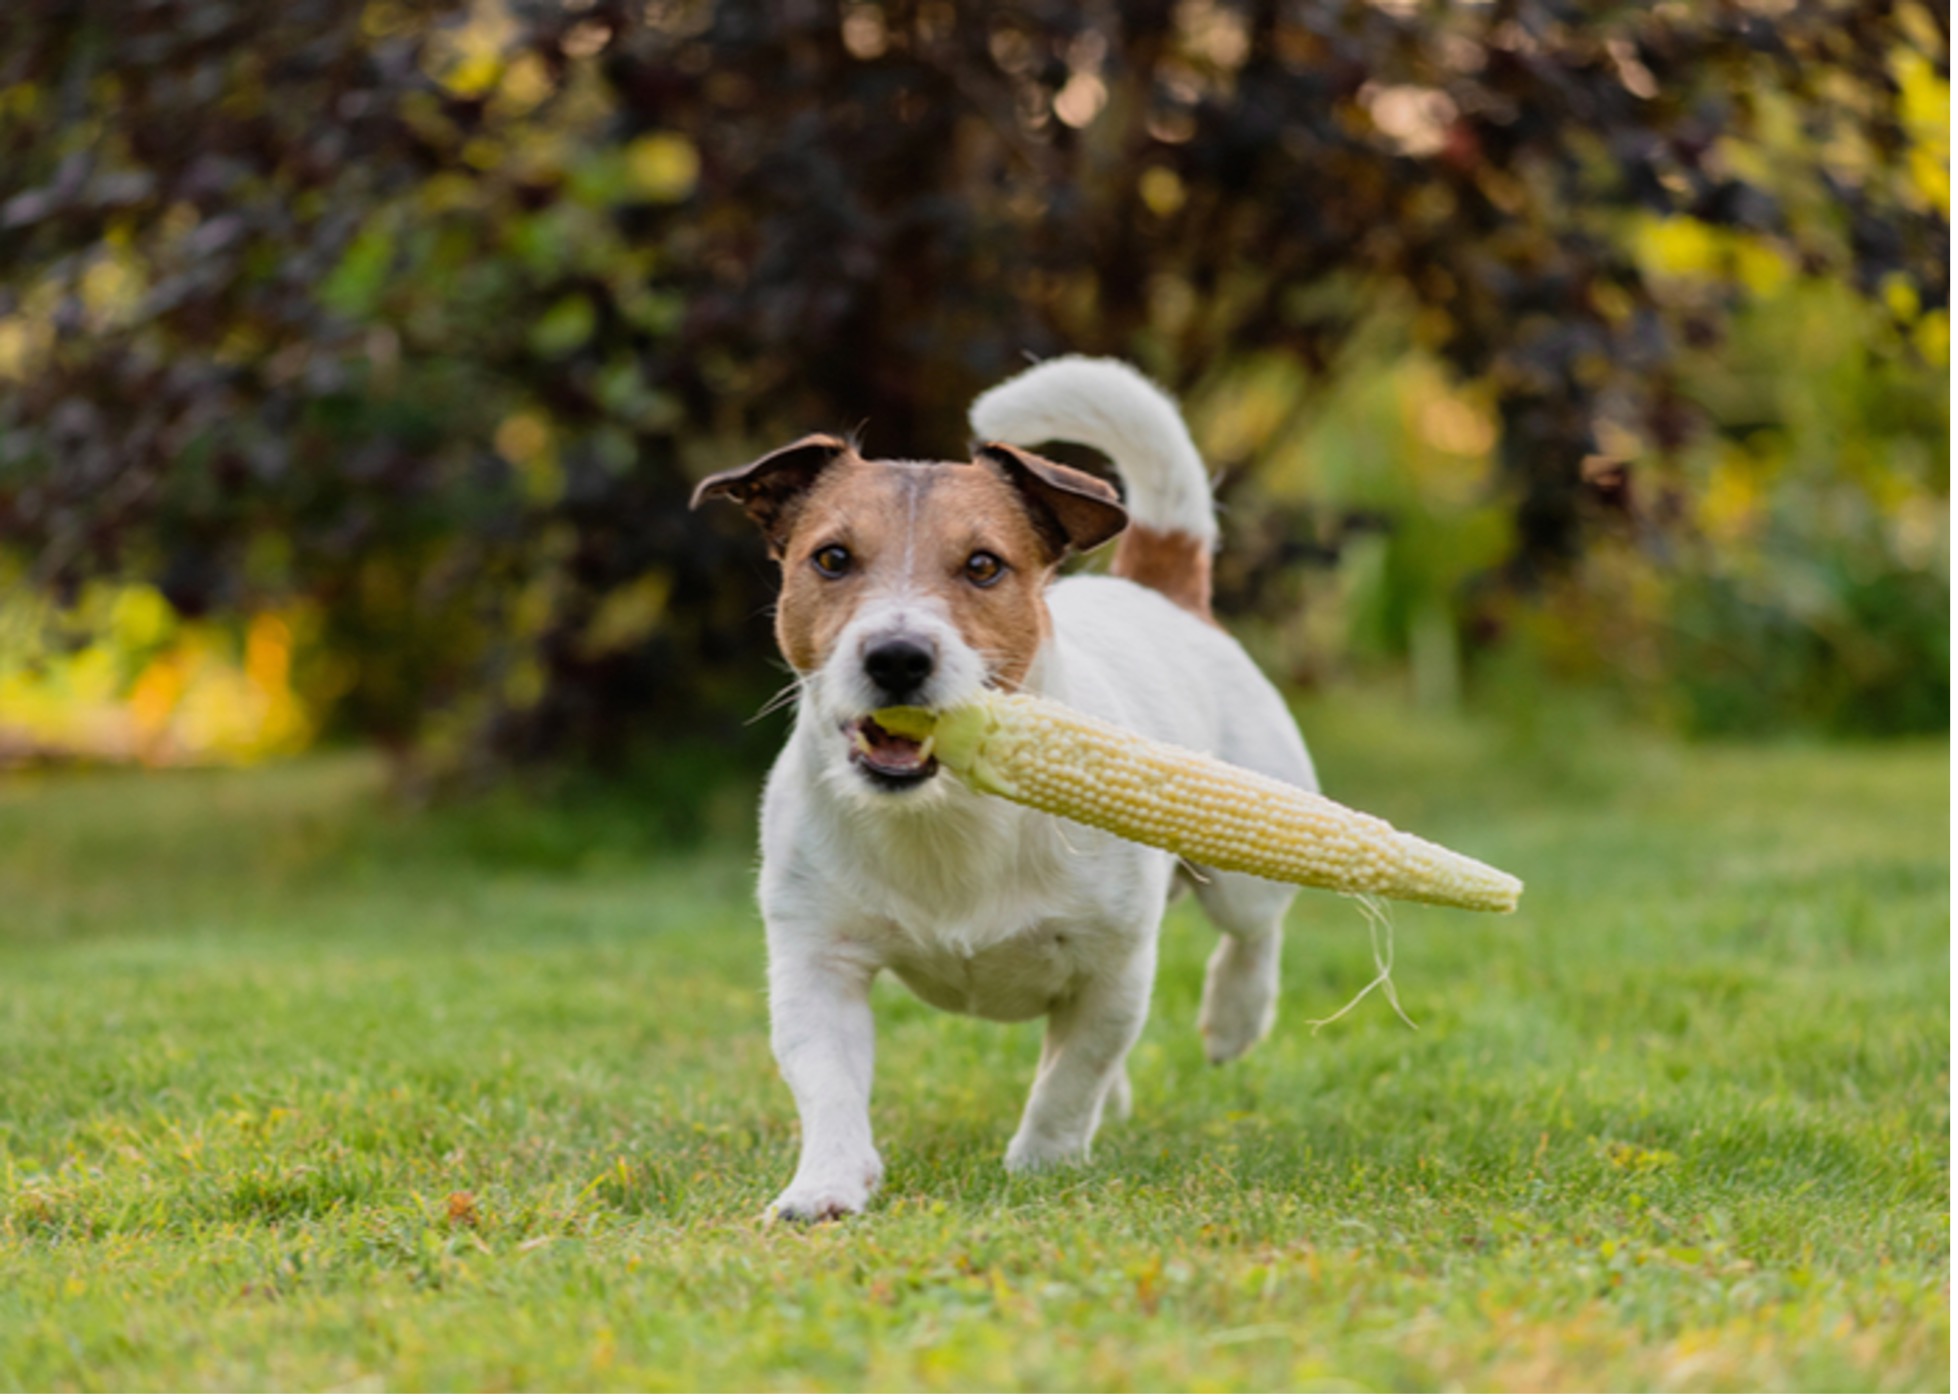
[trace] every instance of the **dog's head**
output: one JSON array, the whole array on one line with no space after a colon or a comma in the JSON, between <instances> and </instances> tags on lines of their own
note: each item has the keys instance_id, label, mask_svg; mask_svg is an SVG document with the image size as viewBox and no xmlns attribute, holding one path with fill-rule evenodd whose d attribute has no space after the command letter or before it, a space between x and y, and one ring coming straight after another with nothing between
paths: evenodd
<instances>
[{"instance_id":1,"label":"dog's head","mask_svg":"<svg viewBox=\"0 0 1958 1400\"><path fill-rule=\"evenodd\" d=\"M1025 680L1051 624L1043 595L1056 567L1071 551L1090 549L1121 531L1128 519L1114 490L1096 478L1004 444L983 444L968 462L867 461L842 439L817 434L700 483L692 504L723 496L742 504L783 569L775 629L782 652L803 683L802 703L835 743L834 761L862 791L890 794L927 790L937 767L916 742L888 734L868 720L872 711L896 704L943 709L962 704L987 685L1012 690Z\"/></svg>"}]
</instances>

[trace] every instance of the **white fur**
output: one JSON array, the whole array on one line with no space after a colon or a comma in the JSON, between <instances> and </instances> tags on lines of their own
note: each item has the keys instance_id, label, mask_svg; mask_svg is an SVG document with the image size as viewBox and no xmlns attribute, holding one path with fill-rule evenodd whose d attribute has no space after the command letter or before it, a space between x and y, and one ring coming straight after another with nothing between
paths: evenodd
<instances>
[{"instance_id":1,"label":"white fur","mask_svg":"<svg viewBox=\"0 0 1958 1400\"><path fill-rule=\"evenodd\" d=\"M861 607L820 669L806 678L796 724L763 796L761 898L768 934L773 1047L802 1117L801 1155L793 1180L771 1208L776 1215L810 1220L861 1211L883 1174L869 1123L874 1034L868 992L877 974L889 970L925 1001L943 1009L1008 1021L1047 1016L1046 1040L1031 1096L1005 1156L1009 1170L1084 1160L1102 1116L1126 1113L1129 1089L1122 1065L1147 1016L1160 924L1177 872L1173 856L970 791L944 773L901 795L875 790L851 764L846 726L876 704L860 675L863 649L893 627L929 636L941 655L925 704L954 706L981 687L986 668L923 588L899 584ZM1054 631L1026 680L1027 688L1154 738L1171 741L1316 790L1312 763L1280 696L1233 640L1150 590L1121 579L1078 575L1048 591ZM1213 532L1207 490L1199 508L1186 499L1202 470L1174 408L1133 371L1110 362L1063 360L1040 366L981 399L973 414L983 433L1015 440L1083 440L1110 451L1136 505L1155 511L1160 527ZM1212 873L1197 895L1224 935L1211 964L1200 1025L1213 1060L1240 1055L1268 1030L1275 1005L1281 921L1295 891L1250 876ZM1004 427L983 407L1032 406Z\"/></svg>"},{"instance_id":2,"label":"white fur","mask_svg":"<svg viewBox=\"0 0 1958 1400\"><path fill-rule=\"evenodd\" d=\"M969 422L980 438L1029 447L1052 441L1077 442L1102 452L1114 462L1127 490L1125 503L1133 521L1156 530L1183 532L1214 546L1217 534L1210 482L1197 449L1174 402L1136 369L1118 360L1068 356L1042 362L982 394L970 407Z\"/></svg>"}]
</instances>

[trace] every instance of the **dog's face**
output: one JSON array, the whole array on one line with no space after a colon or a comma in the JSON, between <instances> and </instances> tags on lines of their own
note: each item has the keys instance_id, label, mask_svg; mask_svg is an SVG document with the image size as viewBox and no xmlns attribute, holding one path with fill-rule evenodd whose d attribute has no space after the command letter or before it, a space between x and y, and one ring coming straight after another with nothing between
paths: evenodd
<instances>
[{"instance_id":1,"label":"dog's face","mask_svg":"<svg viewBox=\"0 0 1958 1400\"><path fill-rule=\"evenodd\" d=\"M938 765L916 742L885 733L868 716L884 706L956 707L985 687L1015 689L1024 681L1050 628L1043 592L1062 557L1113 537L1127 521L1114 490L1096 478L1002 444L985 444L968 463L870 461L839 439L817 435L701 483L693 503L723 495L742 503L784 570L775 625L780 649L803 683L802 701L833 740L832 767L855 791L886 796L929 791Z\"/></svg>"}]
</instances>

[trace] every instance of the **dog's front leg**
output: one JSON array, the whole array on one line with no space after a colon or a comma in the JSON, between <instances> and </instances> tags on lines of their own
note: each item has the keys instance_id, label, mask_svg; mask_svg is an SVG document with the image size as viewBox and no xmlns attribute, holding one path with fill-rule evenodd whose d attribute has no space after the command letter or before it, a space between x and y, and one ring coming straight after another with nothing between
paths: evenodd
<instances>
[{"instance_id":1,"label":"dog's front leg","mask_svg":"<svg viewBox=\"0 0 1958 1400\"><path fill-rule=\"evenodd\" d=\"M874 1059L874 1027L868 992L877 968L867 956L833 943L811 947L794 937L777 937L771 929L769 966L772 1044L780 1069L796 1100L801 1126L800 1157L793 1181L769 1208L772 1217L801 1221L831 1219L861 1211L882 1177L882 1162L873 1144L869 1115Z\"/></svg>"},{"instance_id":2,"label":"dog's front leg","mask_svg":"<svg viewBox=\"0 0 1958 1400\"><path fill-rule=\"evenodd\" d=\"M1124 1094L1123 1063L1146 1019L1154 966L1153 939L1144 939L1121 964L1098 973L1074 997L1050 1013L1040 1069L1021 1123L1009 1145L1004 1163L1010 1171L1026 1171L1086 1159L1106 1101Z\"/></svg>"}]
</instances>

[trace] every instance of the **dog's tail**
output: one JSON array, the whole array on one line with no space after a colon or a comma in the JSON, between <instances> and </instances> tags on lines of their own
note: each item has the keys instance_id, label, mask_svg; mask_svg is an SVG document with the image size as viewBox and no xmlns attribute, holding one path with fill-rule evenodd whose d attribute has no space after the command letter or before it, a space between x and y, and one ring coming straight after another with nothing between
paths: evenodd
<instances>
[{"instance_id":1,"label":"dog's tail","mask_svg":"<svg viewBox=\"0 0 1958 1400\"><path fill-rule=\"evenodd\" d=\"M983 394L970 406L970 425L980 438L1029 447L1052 441L1077 442L1108 455L1122 479L1131 522L1118 543L1110 572L1152 588L1206 620L1210 618L1211 558L1218 534L1208 475L1175 402L1130 365L1114 359L1067 356L1042 362Z\"/></svg>"}]
</instances>

